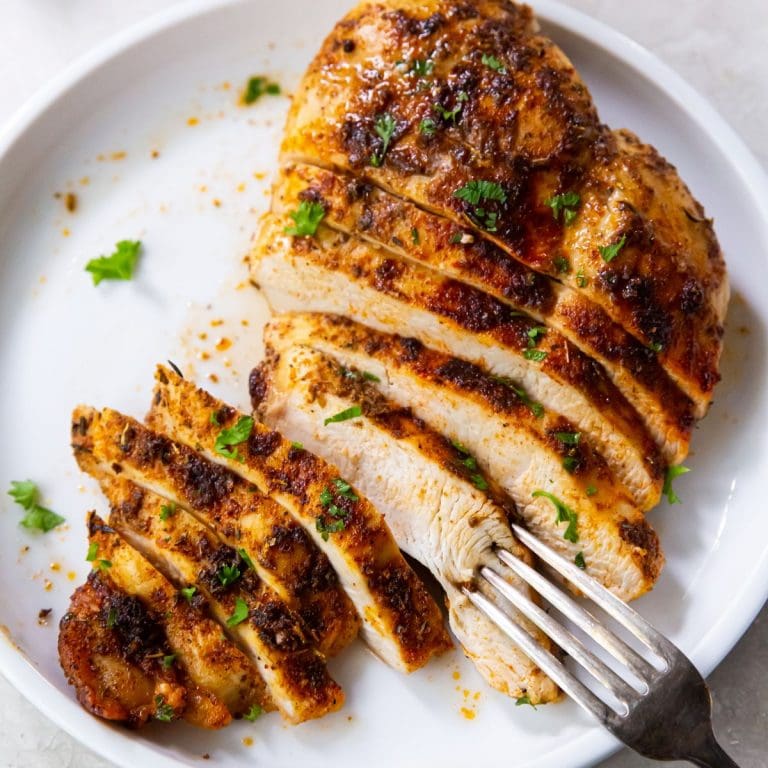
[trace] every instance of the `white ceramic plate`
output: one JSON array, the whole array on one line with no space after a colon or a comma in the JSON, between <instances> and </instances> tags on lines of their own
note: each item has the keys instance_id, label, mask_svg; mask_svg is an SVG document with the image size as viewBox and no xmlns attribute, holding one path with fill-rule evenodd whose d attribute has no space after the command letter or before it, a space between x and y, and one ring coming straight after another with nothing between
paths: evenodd
<instances>
[{"instance_id":1,"label":"white ceramic plate","mask_svg":"<svg viewBox=\"0 0 768 768\"><path fill-rule=\"evenodd\" d=\"M241 261L266 195L287 99L270 97L251 109L236 107L236 90L253 73L272 75L289 89L348 1L200 2L155 19L121 36L81 62L26 107L0 141L0 417L4 437L0 451L0 488L30 476L42 486L47 503L68 518L68 527L40 537L18 527L19 509L2 493L0 528L0 625L0 670L51 719L120 766L198 764L205 752L219 765L402 765L581 766L604 758L617 744L569 702L532 711L490 691L457 652L406 678L384 667L358 645L331 664L349 699L342 712L299 727L284 727L275 714L216 733L154 725L136 734L102 723L79 709L57 663L56 627L72 590L86 574L83 516L88 507L105 508L94 487L80 476L68 451L69 412L76 403L110 404L139 416L146 410L154 362L169 358L231 401L246 405L246 374L260 354L260 327L267 313L260 296L242 283L247 277ZM669 563L655 592L638 603L640 610L685 649L707 674L741 635L768 595L768 542L762 514L768 459L766 364L768 187L754 158L718 116L675 75L633 42L570 9L542 0L535 5L545 28L572 58L591 89L605 122L632 128L671 159L712 216L728 260L734 290L721 383L712 412L695 435L690 474L677 482L684 505L658 508L653 514ZM136 281L92 286L83 264L126 237L146 244ZM55 193L75 192L79 209L71 215ZM53 608L50 625L38 626L40 608ZM214 349L219 336L235 342L226 352Z\"/></svg>"}]
</instances>

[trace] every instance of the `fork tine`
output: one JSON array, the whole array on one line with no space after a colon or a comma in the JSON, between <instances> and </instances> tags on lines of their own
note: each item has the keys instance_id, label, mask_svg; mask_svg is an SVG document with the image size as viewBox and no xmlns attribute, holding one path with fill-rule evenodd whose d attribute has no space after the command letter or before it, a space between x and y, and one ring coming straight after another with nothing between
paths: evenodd
<instances>
[{"instance_id":1,"label":"fork tine","mask_svg":"<svg viewBox=\"0 0 768 768\"><path fill-rule=\"evenodd\" d=\"M543 597L631 671L643 684L647 692L646 680L652 677L655 671L652 665L612 632L605 627L590 613L579 605L559 588L527 564L504 549L497 549L497 555L504 565L510 569L531 586Z\"/></svg>"},{"instance_id":2,"label":"fork tine","mask_svg":"<svg viewBox=\"0 0 768 768\"><path fill-rule=\"evenodd\" d=\"M616 697L626 710L616 714L626 714L630 702L637 699L638 694L632 687L586 648L581 642L525 595L507 582L491 568L486 566L480 569L480 575L499 592L525 616L535 624Z\"/></svg>"},{"instance_id":3,"label":"fork tine","mask_svg":"<svg viewBox=\"0 0 768 768\"><path fill-rule=\"evenodd\" d=\"M607 613L640 640L653 652L670 665L675 651L674 646L637 613L608 590L574 564L568 561L519 525L513 523L512 527L517 538L539 557L577 587Z\"/></svg>"},{"instance_id":4,"label":"fork tine","mask_svg":"<svg viewBox=\"0 0 768 768\"><path fill-rule=\"evenodd\" d=\"M482 593L463 586L462 591L475 606L487 616L514 642L569 696L588 712L592 714L602 722L606 722L611 712L607 705L571 674L559 660L547 650L543 648L522 628L513 622L507 615Z\"/></svg>"}]
</instances>

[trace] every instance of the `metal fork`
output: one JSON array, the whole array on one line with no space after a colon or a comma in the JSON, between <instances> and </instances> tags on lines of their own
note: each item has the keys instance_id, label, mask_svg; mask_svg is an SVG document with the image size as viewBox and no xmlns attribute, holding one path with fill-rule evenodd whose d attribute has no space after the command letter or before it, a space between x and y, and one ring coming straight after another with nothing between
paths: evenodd
<instances>
[{"instance_id":1,"label":"metal fork","mask_svg":"<svg viewBox=\"0 0 768 768\"><path fill-rule=\"evenodd\" d=\"M577 566L563 558L523 528L513 524L514 532L521 542L645 645L658 660L659 668L648 661L558 587L524 562L504 549L497 550L500 563L517 575L625 667L636 679L634 687L584 646L581 641L553 617L510 584L493 568L481 567L479 576L537 626L610 693L615 701L606 702L579 680L556 658L478 589L466 585L462 590L476 607L484 613L534 661L563 691L594 716L617 738L641 755L659 760L685 760L704 768L739 768L714 739L711 718L711 696L704 680L690 661L680 650L631 608Z\"/></svg>"}]
</instances>

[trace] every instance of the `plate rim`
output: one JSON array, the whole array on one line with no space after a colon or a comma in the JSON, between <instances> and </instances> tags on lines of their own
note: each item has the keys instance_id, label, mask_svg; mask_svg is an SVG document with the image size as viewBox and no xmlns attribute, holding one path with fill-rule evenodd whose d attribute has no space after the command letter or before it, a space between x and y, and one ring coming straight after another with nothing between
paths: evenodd
<instances>
[{"instance_id":1,"label":"plate rim","mask_svg":"<svg viewBox=\"0 0 768 768\"><path fill-rule=\"evenodd\" d=\"M664 94L711 139L739 178L768 234L768 173L744 141L712 104L669 65L639 43L606 23L556 0L529 0L540 20L562 27L584 39L592 46L606 51L636 71ZM176 768L189 762L163 753L156 746L127 736L116 726L85 715L79 704L59 690L40 673L31 659L14 644L10 634L0 631L0 672L16 690L58 727L103 758L123 768L134 768L136 760L149 758L157 768ZM154 13L114 34L77 58L40 88L6 120L0 131L0 166L23 135L75 86L114 58L133 47L193 18L234 6L253 4L254 0L184 0L180 3ZM768 599L768 547L753 567L751 576L727 612L702 638L690 655L704 675L708 676L742 637ZM605 731L596 727L570 746L582 746L589 755L575 758L572 768L593 765L619 750L623 745ZM535 759L527 765L550 765Z\"/></svg>"}]
</instances>

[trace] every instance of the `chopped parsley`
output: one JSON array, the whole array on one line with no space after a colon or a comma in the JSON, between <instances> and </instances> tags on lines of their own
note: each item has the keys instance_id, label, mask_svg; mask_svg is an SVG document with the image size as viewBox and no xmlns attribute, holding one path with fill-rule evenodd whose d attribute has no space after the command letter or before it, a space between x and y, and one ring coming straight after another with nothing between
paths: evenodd
<instances>
[{"instance_id":1,"label":"chopped parsley","mask_svg":"<svg viewBox=\"0 0 768 768\"><path fill-rule=\"evenodd\" d=\"M269 81L268 79L262 76L254 76L249 78L242 96L242 102L248 106L254 103L265 94L276 95L280 93L281 89L278 83Z\"/></svg>"},{"instance_id":2,"label":"chopped parsley","mask_svg":"<svg viewBox=\"0 0 768 768\"><path fill-rule=\"evenodd\" d=\"M548 353L547 351L536 349L526 349L523 353L524 358L536 362L541 362L547 357Z\"/></svg>"},{"instance_id":3,"label":"chopped parsley","mask_svg":"<svg viewBox=\"0 0 768 768\"><path fill-rule=\"evenodd\" d=\"M253 562L251 558L245 549L239 548L237 551L240 557L246 564L251 570L256 570Z\"/></svg>"},{"instance_id":4,"label":"chopped parsley","mask_svg":"<svg viewBox=\"0 0 768 768\"><path fill-rule=\"evenodd\" d=\"M155 698L155 708L154 719L164 722L171 722L175 714L173 708L169 704L165 703L164 696L159 694Z\"/></svg>"},{"instance_id":5,"label":"chopped parsley","mask_svg":"<svg viewBox=\"0 0 768 768\"><path fill-rule=\"evenodd\" d=\"M329 417L324 420L324 425L328 425L330 423L342 422L348 420L360 417L362 414L362 409L360 405L355 405Z\"/></svg>"},{"instance_id":6,"label":"chopped parsley","mask_svg":"<svg viewBox=\"0 0 768 768\"><path fill-rule=\"evenodd\" d=\"M339 495L340 495L349 500L355 502L359 500L359 497L353 492L349 483L339 477L334 479L333 482Z\"/></svg>"},{"instance_id":7,"label":"chopped parsley","mask_svg":"<svg viewBox=\"0 0 768 768\"><path fill-rule=\"evenodd\" d=\"M221 430L215 440L214 449L216 453L230 459L233 459L239 462L244 462L243 455L236 451L232 447L243 443L250 437L255 423L252 417L242 415L233 427Z\"/></svg>"},{"instance_id":8,"label":"chopped parsley","mask_svg":"<svg viewBox=\"0 0 768 768\"><path fill-rule=\"evenodd\" d=\"M597 494L598 490L594 485L589 485L585 490L586 496L591 497Z\"/></svg>"},{"instance_id":9,"label":"chopped parsley","mask_svg":"<svg viewBox=\"0 0 768 768\"><path fill-rule=\"evenodd\" d=\"M388 150L392 138L396 128L396 124L394 118L389 114L383 114L378 117L375 122L374 127L376 133L382 142L382 146L380 150L372 155L370 159L370 164L375 167L380 167Z\"/></svg>"},{"instance_id":10,"label":"chopped parsley","mask_svg":"<svg viewBox=\"0 0 768 768\"><path fill-rule=\"evenodd\" d=\"M536 707L531 701L529 696L526 694L521 696L516 699L516 706L520 706L527 705L531 706L534 710Z\"/></svg>"},{"instance_id":11,"label":"chopped parsley","mask_svg":"<svg viewBox=\"0 0 768 768\"><path fill-rule=\"evenodd\" d=\"M97 560L98 566L101 570L106 570L112 567L112 563L110 560L102 559Z\"/></svg>"},{"instance_id":12,"label":"chopped parsley","mask_svg":"<svg viewBox=\"0 0 768 768\"><path fill-rule=\"evenodd\" d=\"M553 265L556 272L560 274L570 272L570 264L567 258L562 256L560 256L553 259Z\"/></svg>"},{"instance_id":13,"label":"chopped parsley","mask_svg":"<svg viewBox=\"0 0 768 768\"><path fill-rule=\"evenodd\" d=\"M420 238L418 230L415 226L411 230L411 239L413 244L415 245L419 245L420 243Z\"/></svg>"},{"instance_id":14,"label":"chopped parsley","mask_svg":"<svg viewBox=\"0 0 768 768\"><path fill-rule=\"evenodd\" d=\"M314 236L321 221L325 215L325 208L319 203L312 201L302 200L297 210L289 213L290 218L294 220L294 226L285 227L285 233L294 236Z\"/></svg>"},{"instance_id":15,"label":"chopped parsley","mask_svg":"<svg viewBox=\"0 0 768 768\"><path fill-rule=\"evenodd\" d=\"M109 256L100 256L99 258L90 260L86 265L85 270L91 273L94 285L98 285L103 280L128 280L132 279L139 255L141 245L140 241L123 240L118 242L113 253Z\"/></svg>"},{"instance_id":16,"label":"chopped parsley","mask_svg":"<svg viewBox=\"0 0 768 768\"><path fill-rule=\"evenodd\" d=\"M160 514L159 516L161 521L165 521L171 517L176 513L177 507L176 502L171 502L170 504L163 504L161 507Z\"/></svg>"},{"instance_id":17,"label":"chopped parsley","mask_svg":"<svg viewBox=\"0 0 768 768\"><path fill-rule=\"evenodd\" d=\"M489 489L489 485L485 477L478 471L478 466L475 457L471 455L470 451L460 442L452 439L451 444L462 456L460 460L460 464L469 471L469 478L473 485L479 490L483 491Z\"/></svg>"},{"instance_id":18,"label":"chopped parsley","mask_svg":"<svg viewBox=\"0 0 768 768\"><path fill-rule=\"evenodd\" d=\"M170 669L173 665L178 655L174 653L167 655L163 656L162 661L162 667L165 669Z\"/></svg>"},{"instance_id":19,"label":"chopped parsley","mask_svg":"<svg viewBox=\"0 0 768 768\"><path fill-rule=\"evenodd\" d=\"M380 383L381 379L374 374L363 370L362 374L363 380L376 383Z\"/></svg>"},{"instance_id":20,"label":"chopped parsley","mask_svg":"<svg viewBox=\"0 0 768 768\"><path fill-rule=\"evenodd\" d=\"M252 722L256 720L256 719L264 713L262 707L257 704L252 704L248 711L248 712L243 715L243 718L247 720Z\"/></svg>"},{"instance_id":21,"label":"chopped parsley","mask_svg":"<svg viewBox=\"0 0 768 768\"><path fill-rule=\"evenodd\" d=\"M426 118L421 120L418 127L420 133L426 136L432 136L435 134L437 126L434 120L430 118Z\"/></svg>"},{"instance_id":22,"label":"chopped parsley","mask_svg":"<svg viewBox=\"0 0 768 768\"><path fill-rule=\"evenodd\" d=\"M577 468L579 464L578 458L573 456L565 456L562 461L562 466L568 473L572 474Z\"/></svg>"},{"instance_id":23,"label":"chopped parsley","mask_svg":"<svg viewBox=\"0 0 768 768\"><path fill-rule=\"evenodd\" d=\"M89 545L86 557L86 562L93 562L96 558L98 551L99 547L97 541L91 541Z\"/></svg>"},{"instance_id":24,"label":"chopped parsley","mask_svg":"<svg viewBox=\"0 0 768 768\"><path fill-rule=\"evenodd\" d=\"M232 627L241 623L247 619L249 614L249 610L247 604L242 598L237 597L235 603L235 609L229 618L227 618L226 623L228 627Z\"/></svg>"},{"instance_id":25,"label":"chopped parsley","mask_svg":"<svg viewBox=\"0 0 768 768\"><path fill-rule=\"evenodd\" d=\"M110 629L114 628L117 622L117 613L115 607L110 607L107 617L106 622L106 626Z\"/></svg>"},{"instance_id":26,"label":"chopped parsley","mask_svg":"<svg viewBox=\"0 0 768 768\"><path fill-rule=\"evenodd\" d=\"M482 491L487 490L489 486L487 481L481 474L477 473L470 474L470 479L474 486L478 489Z\"/></svg>"},{"instance_id":27,"label":"chopped parsley","mask_svg":"<svg viewBox=\"0 0 768 768\"><path fill-rule=\"evenodd\" d=\"M574 446L578 445L580 441L581 432L556 432L555 436L557 440L565 445Z\"/></svg>"},{"instance_id":28,"label":"chopped parsley","mask_svg":"<svg viewBox=\"0 0 768 768\"><path fill-rule=\"evenodd\" d=\"M648 344L648 348L652 351L658 354L659 353L663 350L663 346L661 343L657 342L651 342Z\"/></svg>"},{"instance_id":29,"label":"chopped parsley","mask_svg":"<svg viewBox=\"0 0 768 768\"><path fill-rule=\"evenodd\" d=\"M690 468L680 465L668 467L666 471L662 494L666 496L669 503L672 504L681 503L681 499L676 494L672 486L673 481L678 477L689 472Z\"/></svg>"},{"instance_id":30,"label":"chopped parsley","mask_svg":"<svg viewBox=\"0 0 768 768\"><path fill-rule=\"evenodd\" d=\"M216 573L219 581L223 587L228 587L237 581L241 575L240 569L236 566L225 565Z\"/></svg>"},{"instance_id":31,"label":"chopped parsley","mask_svg":"<svg viewBox=\"0 0 768 768\"><path fill-rule=\"evenodd\" d=\"M468 203L472 207L472 216L486 231L496 232L498 213L494 211L489 211L482 203L492 202L505 203L507 199L506 193L499 184L485 180L473 180L468 182L454 192L453 196Z\"/></svg>"},{"instance_id":32,"label":"chopped parsley","mask_svg":"<svg viewBox=\"0 0 768 768\"><path fill-rule=\"evenodd\" d=\"M427 59L417 59L412 62L411 71L413 72L419 77L427 77L432 74L435 65L433 60Z\"/></svg>"},{"instance_id":33,"label":"chopped parsley","mask_svg":"<svg viewBox=\"0 0 768 768\"><path fill-rule=\"evenodd\" d=\"M19 524L30 530L36 530L46 533L65 522L65 518L50 510L41 506L38 502L39 492L37 485L31 480L25 481L11 481L11 489L7 492L13 499L18 504L26 511Z\"/></svg>"},{"instance_id":34,"label":"chopped parsley","mask_svg":"<svg viewBox=\"0 0 768 768\"><path fill-rule=\"evenodd\" d=\"M534 326L527 331L528 340L528 344L529 348L535 347L538 342L539 337L546 335L547 331L547 328L543 326Z\"/></svg>"},{"instance_id":35,"label":"chopped parsley","mask_svg":"<svg viewBox=\"0 0 768 768\"><path fill-rule=\"evenodd\" d=\"M562 538L575 543L579 540L577 531L578 517L577 513L571 509L564 503L554 495L546 491L541 490L537 490L532 493L532 497L543 497L549 500L555 506L557 514L556 523L567 522L568 524Z\"/></svg>"},{"instance_id":36,"label":"chopped parsley","mask_svg":"<svg viewBox=\"0 0 768 768\"><path fill-rule=\"evenodd\" d=\"M610 263L619 253L626 243L626 235L623 235L620 240L607 246L599 246L598 250L603 259L606 263Z\"/></svg>"},{"instance_id":37,"label":"chopped parsley","mask_svg":"<svg viewBox=\"0 0 768 768\"><path fill-rule=\"evenodd\" d=\"M346 527L346 521L340 518L332 520L331 522L326 522L321 515L316 518L316 529L321 535L324 541L328 541L329 534L341 531Z\"/></svg>"},{"instance_id":38,"label":"chopped parsley","mask_svg":"<svg viewBox=\"0 0 768 768\"><path fill-rule=\"evenodd\" d=\"M298 441L291 441L291 447L297 450L303 450L304 448L304 444Z\"/></svg>"},{"instance_id":39,"label":"chopped parsley","mask_svg":"<svg viewBox=\"0 0 768 768\"><path fill-rule=\"evenodd\" d=\"M562 214L562 219L566 225L571 223L577 216L577 208L580 202L580 197L578 193L571 192L555 195L544 203L552 209L553 216L556 221L560 219Z\"/></svg>"},{"instance_id":40,"label":"chopped parsley","mask_svg":"<svg viewBox=\"0 0 768 768\"><path fill-rule=\"evenodd\" d=\"M192 586L188 587L180 589L180 594L189 602L191 602L197 590L196 586Z\"/></svg>"},{"instance_id":41,"label":"chopped parsley","mask_svg":"<svg viewBox=\"0 0 768 768\"><path fill-rule=\"evenodd\" d=\"M584 557L583 552L579 552L575 555L574 562L578 568L584 570L586 569L586 563Z\"/></svg>"},{"instance_id":42,"label":"chopped parsley","mask_svg":"<svg viewBox=\"0 0 768 768\"><path fill-rule=\"evenodd\" d=\"M576 283L578 287L583 288L587 287L589 280L584 274L582 270L579 270L576 275Z\"/></svg>"},{"instance_id":43,"label":"chopped parsley","mask_svg":"<svg viewBox=\"0 0 768 768\"><path fill-rule=\"evenodd\" d=\"M460 90L456 98L456 105L453 110L449 110L439 103L435 103L433 106L434 111L441 116L443 120L451 122L455 124L457 116L461 112L464 102L468 101L468 95L466 91Z\"/></svg>"},{"instance_id":44,"label":"chopped parsley","mask_svg":"<svg viewBox=\"0 0 768 768\"><path fill-rule=\"evenodd\" d=\"M486 66L495 71L501 74L506 74L506 69L503 65L495 56L483 53L481 59L482 63Z\"/></svg>"},{"instance_id":45,"label":"chopped parsley","mask_svg":"<svg viewBox=\"0 0 768 768\"><path fill-rule=\"evenodd\" d=\"M209 419L210 424L217 426L221 426L219 419L218 411L215 410L211 412Z\"/></svg>"},{"instance_id":46,"label":"chopped parsley","mask_svg":"<svg viewBox=\"0 0 768 768\"><path fill-rule=\"evenodd\" d=\"M539 338L547 333L547 329L542 326L535 326L527 331L528 341L528 348L522 353L525 359L537 362L543 361L547 357L548 352L541 350L535 348Z\"/></svg>"}]
</instances>

